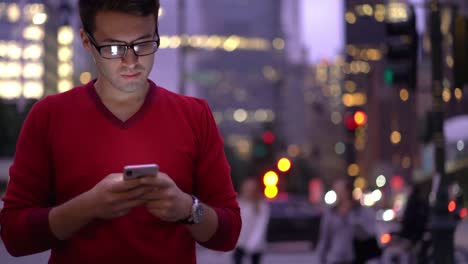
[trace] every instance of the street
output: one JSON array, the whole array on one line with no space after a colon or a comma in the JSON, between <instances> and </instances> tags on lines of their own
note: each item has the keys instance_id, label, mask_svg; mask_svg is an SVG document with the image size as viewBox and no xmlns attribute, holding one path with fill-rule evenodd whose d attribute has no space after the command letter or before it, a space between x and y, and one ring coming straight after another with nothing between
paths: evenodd
<instances>
[{"instance_id":1,"label":"street","mask_svg":"<svg viewBox=\"0 0 468 264\"><path fill-rule=\"evenodd\" d=\"M283 242L270 244L266 253L263 259L263 263L274 264L282 264L286 263L295 264L311 264L316 263L313 252L310 248L310 244L303 242ZM468 263L468 258L466 253L468 252L468 221L463 221L458 225L455 237L455 245L458 250L455 254L456 264L463 264ZM47 263L49 252L18 258L11 257L6 251L2 243L0 241L0 264L26 264ZM230 264L232 252L216 252L197 246L197 262L201 264Z\"/></svg>"}]
</instances>

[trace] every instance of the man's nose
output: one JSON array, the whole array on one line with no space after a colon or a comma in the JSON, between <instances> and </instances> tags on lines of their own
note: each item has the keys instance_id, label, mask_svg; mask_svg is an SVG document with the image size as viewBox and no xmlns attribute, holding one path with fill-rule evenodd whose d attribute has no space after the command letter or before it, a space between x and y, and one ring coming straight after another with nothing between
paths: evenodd
<instances>
[{"instance_id":1,"label":"man's nose","mask_svg":"<svg viewBox=\"0 0 468 264\"><path fill-rule=\"evenodd\" d=\"M133 48L129 47L126 52L125 56L121 58L123 59L122 60L125 64L130 65L135 65L137 63L138 59L138 57L135 52Z\"/></svg>"}]
</instances>

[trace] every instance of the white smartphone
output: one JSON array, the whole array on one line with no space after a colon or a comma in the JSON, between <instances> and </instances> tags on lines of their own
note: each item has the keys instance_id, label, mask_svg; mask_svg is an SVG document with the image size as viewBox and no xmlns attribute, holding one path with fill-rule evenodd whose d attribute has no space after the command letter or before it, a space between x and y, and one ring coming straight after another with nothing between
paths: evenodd
<instances>
[{"instance_id":1,"label":"white smartphone","mask_svg":"<svg viewBox=\"0 0 468 264\"><path fill-rule=\"evenodd\" d=\"M155 176L158 174L159 168L157 164L142 164L140 165L128 165L124 167L124 169L123 176L125 180L133 179L144 176L155 175Z\"/></svg>"}]
</instances>

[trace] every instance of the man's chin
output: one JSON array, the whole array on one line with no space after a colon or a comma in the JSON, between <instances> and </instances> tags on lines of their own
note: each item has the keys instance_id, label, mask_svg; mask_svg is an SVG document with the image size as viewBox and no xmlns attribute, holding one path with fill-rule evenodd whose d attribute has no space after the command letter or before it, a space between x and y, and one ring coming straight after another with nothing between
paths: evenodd
<instances>
[{"instance_id":1,"label":"man's chin","mask_svg":"<svg viewBox=\"0 0 468 264\"><path fill-rule=\"evenodd\" d=\"M146 80L143 80L136 82L137 81L127 82L124 83L122 82L117 85L118 89L124 92L132 93L133 92L144 89L147 87L147 82Z\"/></svg>"}]
</instances>

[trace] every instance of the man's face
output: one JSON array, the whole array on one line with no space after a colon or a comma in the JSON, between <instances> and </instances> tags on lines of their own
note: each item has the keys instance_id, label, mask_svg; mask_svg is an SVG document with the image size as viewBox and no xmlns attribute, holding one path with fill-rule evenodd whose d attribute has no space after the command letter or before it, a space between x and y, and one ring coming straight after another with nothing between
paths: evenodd
<instances>
[{"instance_id":1,"label":"man's face","mask_svg":"<svg viewBox=\"0 0 468 264\"><path fill-rule=\"evenodd\" d=\"M85 32L81 31L81 35L84 46L89 50L94 58L99 74L98 81L107 87L115 88L122 92L129 93L139 90L147 86L147 78L152 68L154 61L154 54L143 56L136 56L130 47L123 58L109 59L103 58L91 43ZM116 44L135 44L146 41L155 40L156 22L153 15L144 17L136 16L118 12L104 11L97 13L95 21L95 32L91 34L95 41L97 46Z\"/></svg>"}]
</instances>

